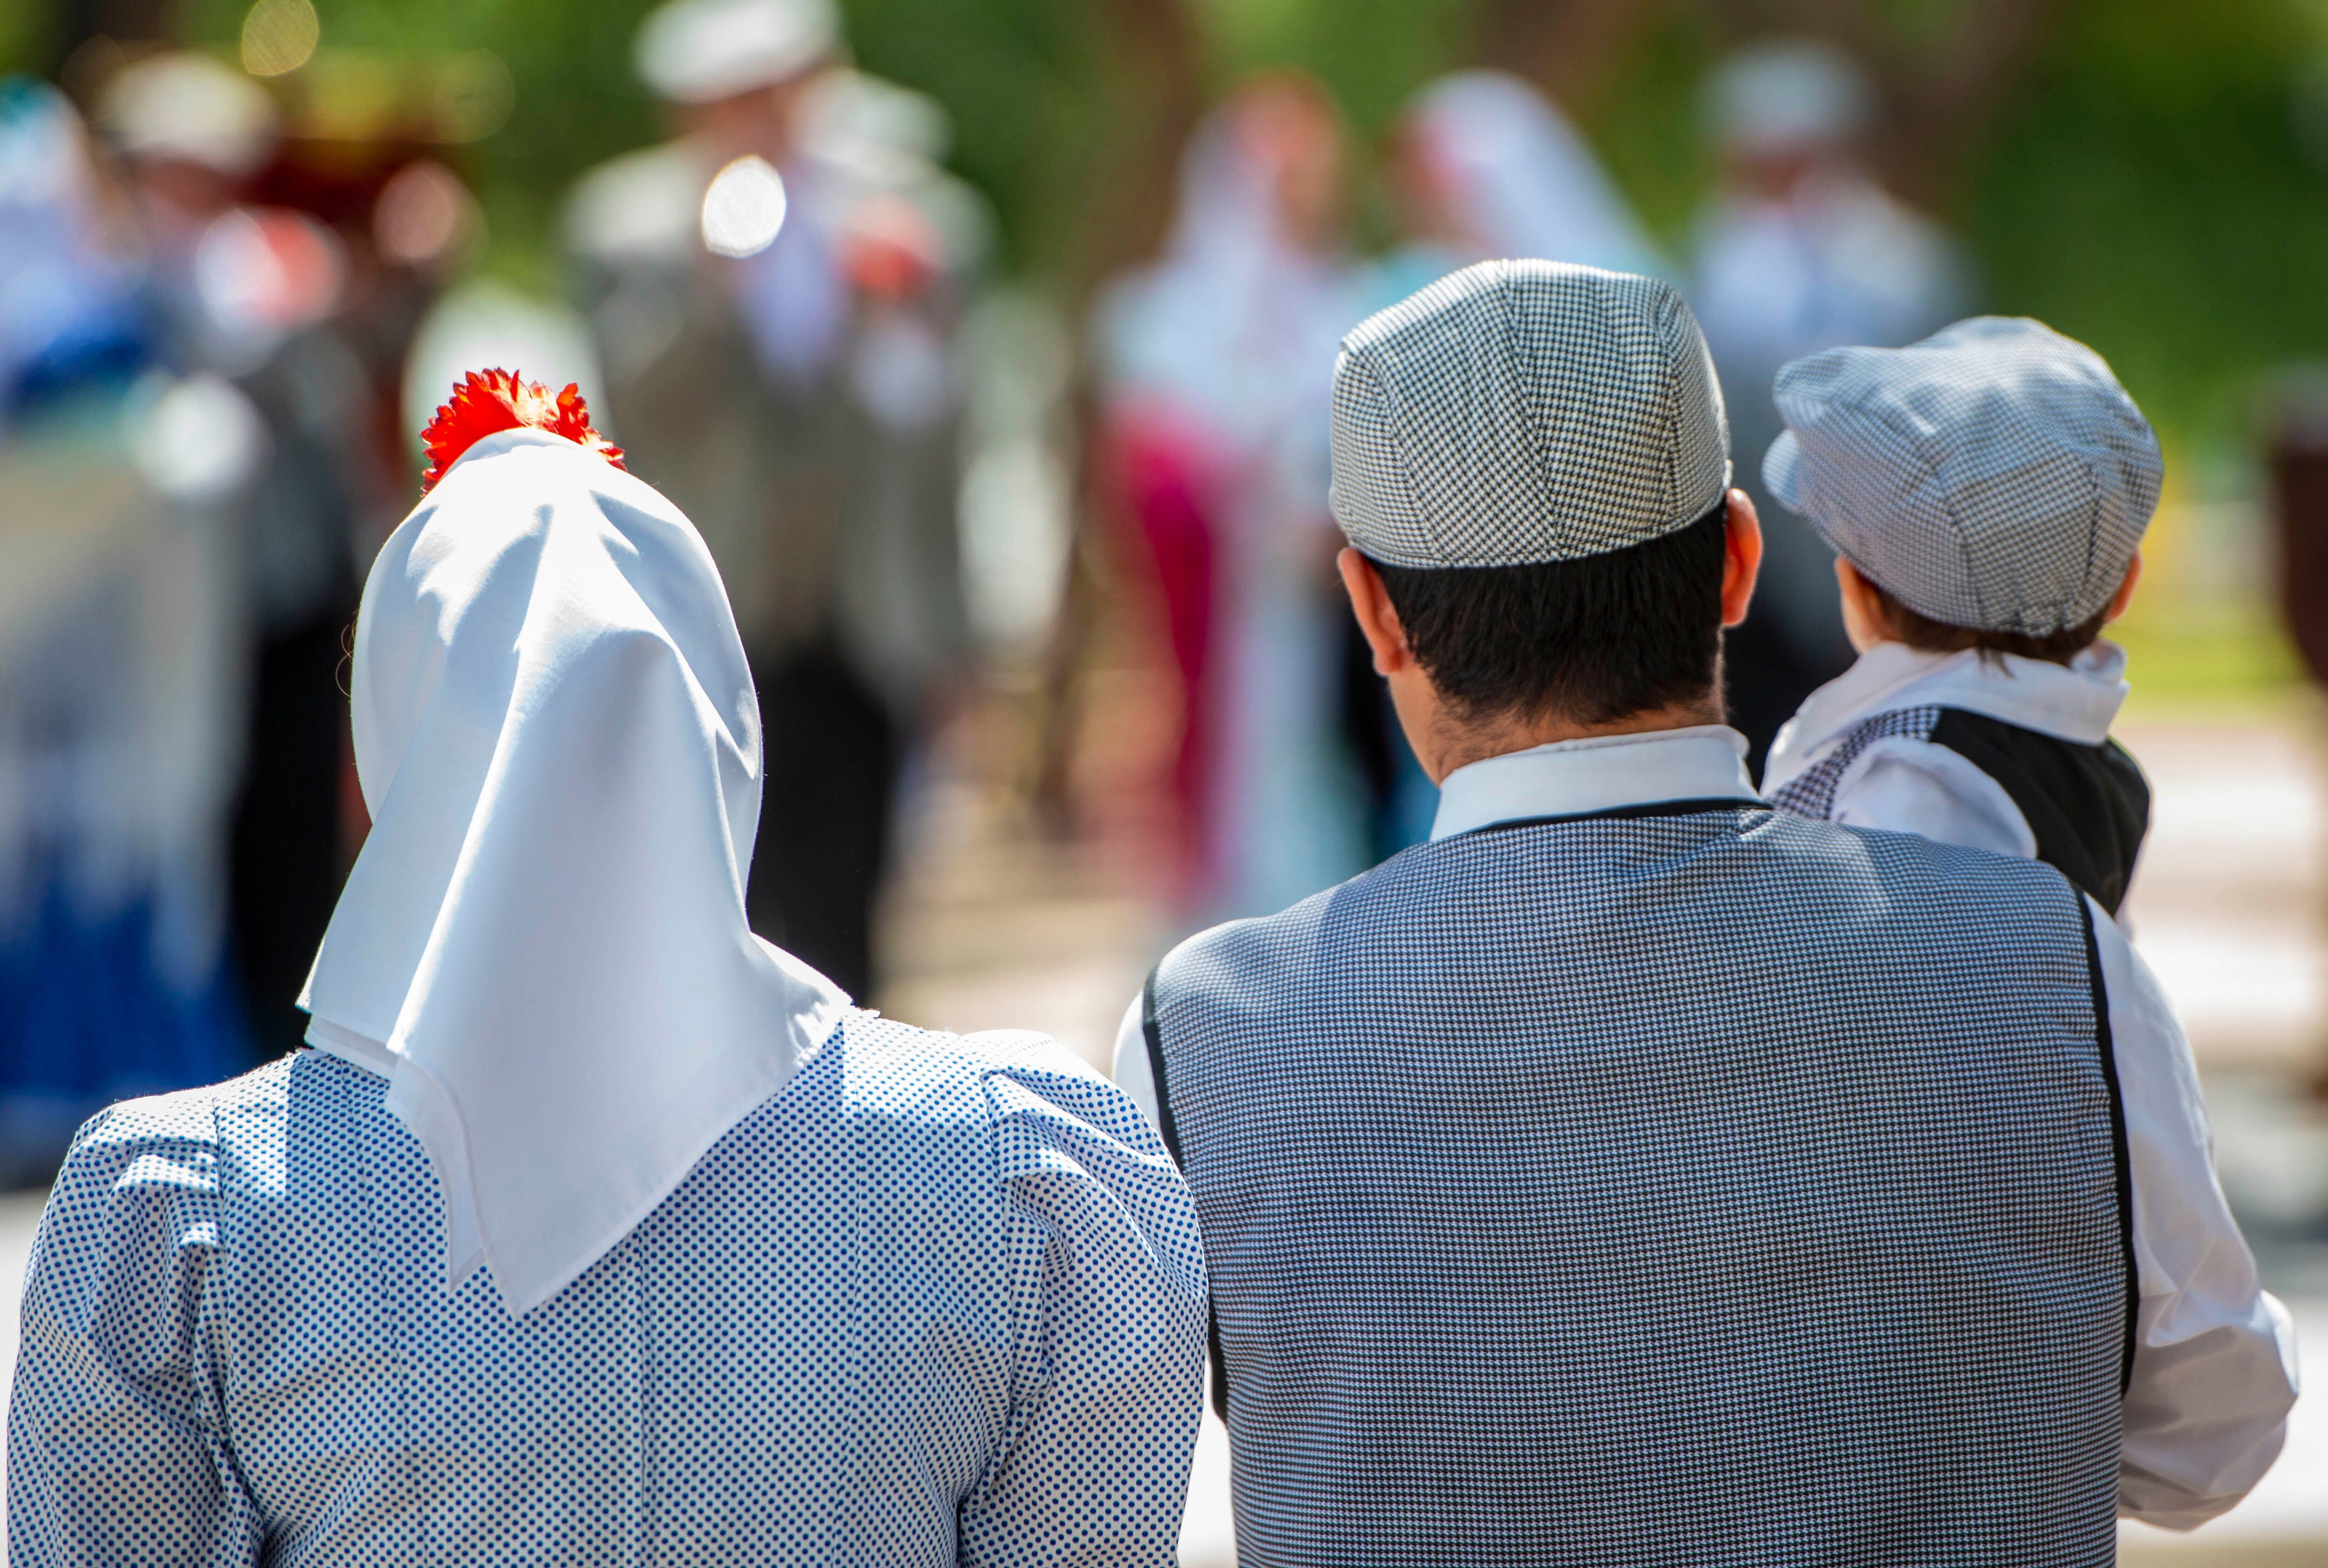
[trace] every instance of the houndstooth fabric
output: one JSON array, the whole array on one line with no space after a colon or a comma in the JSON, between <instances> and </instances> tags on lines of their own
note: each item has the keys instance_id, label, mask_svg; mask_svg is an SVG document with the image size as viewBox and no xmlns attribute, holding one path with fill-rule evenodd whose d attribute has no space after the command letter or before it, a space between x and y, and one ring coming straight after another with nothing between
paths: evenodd
<instances>
[{"instance_id":1,"label":"houndstooth fabric","mask_svg":"<svg viewBox=\"0 0 2328 1568\"><path fill-rule=\"evenodd\" d=\"M855 1013L794 1082L719 1142L672 1197L570 1287L521 1319L503 1311L489 1277L445 1291L434 1185L423 1151L383 1107L384 1079L310 1052L216 1088L121 1104L84 1130L45 1211L27 1284L8 1445L11 1560L21 1568L107 1563L334 1564L1170 1564L1199 1413L1205 1276L1187 1195L1147 1121L1121 1093L1031 1038L939 1037Z\"/></svg>"},{"instance_id":2,"label":"houndstooth fabric","mask_svg":"<svg viewBox=\"0 0 2328 1568\"><path fill-rule=\"evenodd\" d=\"M1790 814L1822 821L1832 819L1834 796L1840 781L1861 755L1880 740L1900 737L1921 741L1929 739L1943 710L1935 705L1879 713L1863 721L1845 735L1827 755L1769 795L1772 807Z\"/></svg>"},{"instance_id":3,"label":"houndstooth fabric","mask_svg":"<svg viewBox=\"0 0 2328 1568\"><path fill-rule=\"evenodd\" d=\"M1652 278L1542 260L1486 261L1455 273L1360 324L1344 341L1334 380L1331 509L1351 543L1377 562L1417 568L1510 566L1580 559L1648 541L1704 516L1723 495L1729 475L1728 433L1718 382L1694 316L1669 286Z\"/></svg>"},{"instance_id":4,"label":"houndstooth fabric","mask_svg":"<svg viewBox=\"0 0 2328 1568\"><path fill-rule=\"evenodd\" d=\"M2098 354L2030 319L1982 317L1963 321L1905 349L1843 347L1804 357L1780 370L1773 390L1788 427L1765 455L1764 478L1774 497L1807 518L1831 546L1911 610L1948 624L2040 636L2075 626L2101 612L2118 587L2158 501L2164 468L2154 431Z\"/></svg>"},{"instance_id":5,"label":"houndstooth fabric","mask_svg":"<svg viewBox=\"0 0 2328 1568\"><path fill-rule=\"evenodd\" d=\"M1279 916L1216 928L1169 954L1152 983L1163 1099L1198 1207L1226 1369L1240 1563L1253 1568L1312 1564L1676 1563L2087 1564L2111 1563L2131 1262L2119 1184L2118 1119L2079 901L2052 870L1895 835L1867 834L1751 809L1512 824L1419 847Z\"/></svg>"}]
</instances>

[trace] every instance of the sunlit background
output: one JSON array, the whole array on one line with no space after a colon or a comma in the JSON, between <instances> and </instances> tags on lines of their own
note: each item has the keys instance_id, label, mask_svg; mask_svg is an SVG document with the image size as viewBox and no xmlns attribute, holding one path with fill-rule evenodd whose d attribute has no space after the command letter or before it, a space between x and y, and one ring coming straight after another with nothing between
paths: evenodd
<instances>
[{"instance_id":1,"label":"sunlit background","mask_svg":"<svg viewBox=\"0 0 2328 1568\"><path fill-rule=\"evenodd\" d=\"M341 660L362 570L418 492L417 432L461 371L497 364L586 392L601 427L703 527L734 597L766 710L770 795L751 892L755 925L915 1024L1047 1029L1105 1069L1124 1002L1172 940L1216 919L1284 905L1414 840L1432 803L1341 624L1322 491L1326 389L1334 340L1362 315L1476 255L1530 253L1663 272L1698 304L1729 386L1741 482L1755 482L1776 363L1835 341L1901 342L1974 310L2032 315L2101 351L2158 427L2169 466L2126 644L2135 694L2117 729L2157 792L2129 921L2187 1022L2209 1090L2223 1181L2315 1365L2328 1362L2328 716L2305 671L2328 671L2328 5L2308 0L708 0L643 36L641 0L0 0L0 1369L14 1362L14 1294L47 1178L78 1121L117 1096L211 1080L297 1043L304 970L365 824L347 753ZM2243 1509L2187 1541L2129 1529L2127 1561L2328 1563L2328 1420L2306 1405L2277 1472ZM1778 517L1779 570L1732 656L1736 710L1760 735L1840 659L1810 536ZM1232 1562L1222 1434L1207 1424L1182 1551L1189 1563Z\"/></svg>"}]
</instances>

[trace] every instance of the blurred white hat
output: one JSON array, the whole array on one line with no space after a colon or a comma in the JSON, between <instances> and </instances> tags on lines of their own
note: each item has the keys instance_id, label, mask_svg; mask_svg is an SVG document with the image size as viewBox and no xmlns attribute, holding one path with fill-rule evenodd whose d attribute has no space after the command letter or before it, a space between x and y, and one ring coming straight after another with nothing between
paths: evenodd
<instances>
[{"instance_id":1,"label":"blurred white hat","mask_svg":"<svg viewBox=\"0 0 2328 1568\"><path fill-rule=\"evenodd\" d=\"M1713 73L1705 90L1706 115L1716 139L1726 147L1744 153L1775 153L1846 143L1864 132L1873 118L1873 93L1864 70L1845 52L1822 42L1793 39L1756 45L1731 56Z\"/></svg>"},{"instance_id":2,"label":"blurred white hat","mask_svg":"<svg viewBox=\"0 0 2328 1568\"><path fill-rule=\"evenodd\" d=\"M840 19L832 0L671 0L647 16L636 38L635 64L645 83L666 101L709 103L797 75L837 52L841 41Z\"/></svg>"},{"instance_id":3,"label":"blurred white hat","mask_svg":"<svg viewBox=\"0 0 2328 1568\"><path fill-rule=\"evenodd\" d=\"M99 127L124 155L134 158L174 158L201 165L234 179L254 174L275 148L280 117L273 97L245 74L207 55L189 51L158 55L136 61L117 73L101 94L97 118Z\"/></svg>"}]
</instances>

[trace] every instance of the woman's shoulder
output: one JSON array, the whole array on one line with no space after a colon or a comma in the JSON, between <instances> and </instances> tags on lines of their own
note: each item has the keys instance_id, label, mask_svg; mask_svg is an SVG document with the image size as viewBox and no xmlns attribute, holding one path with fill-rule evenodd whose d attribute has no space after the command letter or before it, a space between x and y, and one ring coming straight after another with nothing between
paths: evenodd
<instances>
[{"instance_id":1,"label":"woman's shoulder","mask_svg":"<svg viewBox=\"0 0 2328 1568\"><path fill-rule=\"evenodd\" d=\"M297 1126L352 1122L377 1106L383 1083L361 1070L313 1051L301 1050L218 1084L124 1100L98 1113L80 1128L58 1178L54 1197L85 1205L102 1197L110 1203L135 1200L138 1195L201 1194L214 1197L227 1188L279 1189Z\"/></svg>"},{"instance_id":2,"label":"woman's shoulder","mask_svg":"<svg viewBox=\"0 0 2328 1568\"><path fill-rule=\"evenodd\" d=\"M212 1186L221 1113L283 1103L291 1060L286 1057L218 1084L131 1098L116 1103L90 1118L77 1133L64 1168L67 1174L105 1169L133 1184L158 1181L179 1186Z\"/></svg>"},{"instance_id":3,"label":"woman's shoulder","mask_svg":"<svg viewBox=\"0 0 2328 1568\"><path fill-rule=\"evenodd\" d=\"M951 1121L966 1119L983 1127L1008 1119L1031 1099L1075 1106L1112 1126L1120 1123L1118 1102L1131 1113L1126 1130L1145 1121L1103 1075L1056 1039L1034 1031L1005 1029L963 1034L922 1028L869 1013L852 1013L846 1030L850 1096L862 1111Z\"/></svg>"},{"instance_id":4,"label":"woman's shoulder","mask_svg":"<svg viewBox=\"0 0 2328 1568\"><path fill-rule=\"evenodd\" d=\"M851 1027L850 1069L851 1100L878 1114L885 1105L925 1133L939 1121L951 1125L966 1155L978 1159L984 1192L1038 1218L1059 1205L1078 1207L1073 1194L1112 1193L1109 1207L1128 1210L1142 1224L1169 1235L1173 1250L1194 1248L1193 1214L1177 1169L1150 1120L1123 1091L1060 1041L1033 1031L999 1030L963 1035L936 1032L880 1019Z\"/></svg>"},{"instance_id":5,"label":"woman's shoulder","mask_svg":"<svg viewBox=\"0 0 2328 1568\"><path fill-rule=\"evenodd\" d=\"M95 1115L78 1131L43 1208L27 1291L27 1314L85 1327L129 1277L142 1282L137 1290L158 1300L175 1296L164 1281L192 1282L218 1244L222 1173L235 1163L221 1155L228 1140L222 1130L245 1107L281 1106L289 1064L280 1061L220 1084L121 1101Z\"/></svg>"}]
</instances>

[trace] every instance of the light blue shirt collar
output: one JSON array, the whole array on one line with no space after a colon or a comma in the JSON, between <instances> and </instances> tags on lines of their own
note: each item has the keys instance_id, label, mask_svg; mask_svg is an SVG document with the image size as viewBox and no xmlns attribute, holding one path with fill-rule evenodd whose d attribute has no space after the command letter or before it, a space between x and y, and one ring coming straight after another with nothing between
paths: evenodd
<instances>
[{"instance_id":1,"label":"light blue shirt collar","mask_svg":"<svg viewBox=\"0 0 2328 1568\"><path fill-rule=\"evenodd\" d=\"M1554 743L1487 758L1455 770L1444 779L1431 838L1434 841L1502 822L1581 814L1633 806L1696 799L1732 799L1760 803L1743 763L1749 745L1743 736L1725 726L1701 726Z\"/></svg>"}]
</instances>

